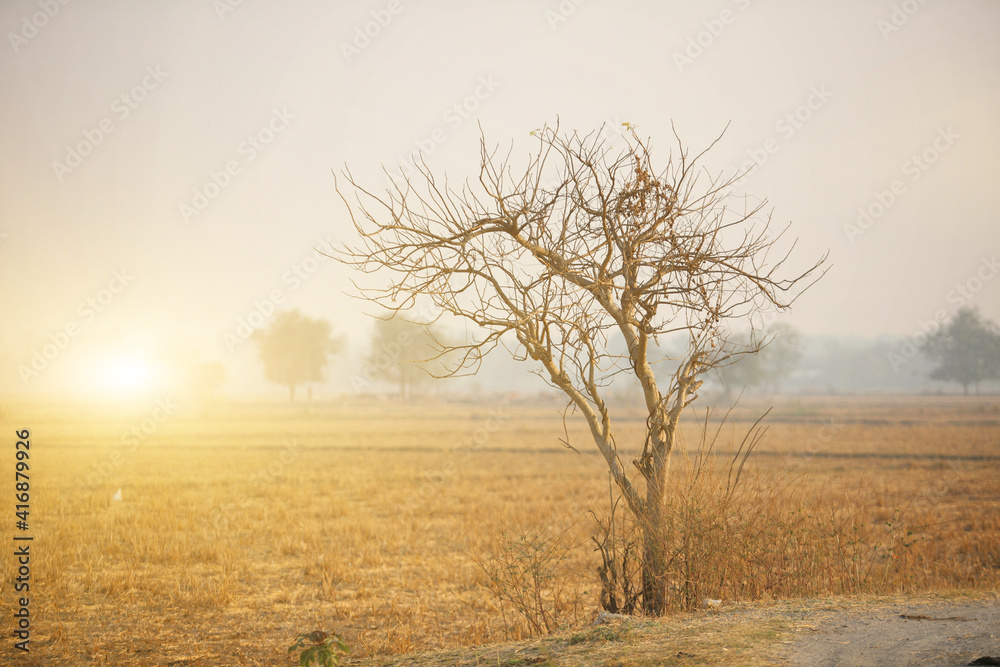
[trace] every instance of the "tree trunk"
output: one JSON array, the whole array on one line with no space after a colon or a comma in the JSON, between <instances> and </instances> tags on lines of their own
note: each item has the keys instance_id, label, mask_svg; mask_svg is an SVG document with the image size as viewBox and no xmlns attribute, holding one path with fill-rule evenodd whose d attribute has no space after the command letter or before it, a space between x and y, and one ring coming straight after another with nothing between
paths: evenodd
<instances>
[{"instance_id":1,"label":"tree trunk","mask_svg":"<svg viewBox=\"0 0 1000 667\"><path fill-rule=\"evenodd\" d=\"M666 594L668 559L666 549L667 524L666 487L669 470L668 452L664 442L654 445L651 470L647 484L647 495L642 519L643 539L643 610L647 615L654 616L662 615L666 610Z\"/></svg>"},{"instance_id":2,"label":"tree trunk","mask_svg":"<svg viewBox=\"0 0 1000 667\"><path fill-rule=\"evenodd\" d=\"M646 615L653 616L658 616L663 614L666 608L666 562L662 529L662 512L657 515L650 511L644 519L644 543L642 576L643 596L643 610Z\"/></svg>"}]
</instances>

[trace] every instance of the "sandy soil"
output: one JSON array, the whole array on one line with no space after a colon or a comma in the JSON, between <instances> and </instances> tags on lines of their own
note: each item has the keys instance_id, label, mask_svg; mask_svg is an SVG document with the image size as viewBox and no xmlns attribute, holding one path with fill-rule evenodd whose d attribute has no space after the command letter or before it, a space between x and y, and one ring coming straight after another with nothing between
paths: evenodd
<instances>
[{"instance_id":1,"label":"sandy soil","mask_svg":"<svg viewBox=\"0 0 1000 667\"><path fill-rule=\"evenodd\" d=\"M1000 600L884 604L874 607L813 609L797 623L797 635L780 656L781 662L790 665L819 666L893 666L930 665L937 666L966 665L983 656L1000 657Z\"/></svg>"}]
</instances>

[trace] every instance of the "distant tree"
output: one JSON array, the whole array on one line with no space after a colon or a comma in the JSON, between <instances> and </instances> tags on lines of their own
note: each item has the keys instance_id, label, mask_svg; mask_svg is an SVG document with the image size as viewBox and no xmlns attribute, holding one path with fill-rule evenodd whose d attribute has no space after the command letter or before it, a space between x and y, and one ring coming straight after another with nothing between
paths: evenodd
<instances>
[{"instance_id":1,"label":"distant tree","mask_svg":"<svg viewBox=\"0 0 1000 667\"><path fill-rule=\"evenodd\" d=\"M810 355L800 366L808 378L813 390L825 389L828 393L885 391L908 392L925 385L929 388L928 376L933 366L925 357L915 357L911 359L901 356L901 345L906 342L886 335L875 339L856 337L828 337L817 340Z\"/></svg>"},{"instance_id":2,"label":"distant tree","mask_svg":"<svg viewBox=\"0 0 1000 667\"><path fill-rule=\"evenodd\" d=\"M752 389L762 385L765 380L765 373L763 355L763 347L755 354L747 354L737 359L734 363L719 368L719 375L728 398L735 391L743 389ZM757 339L763 336L751 335L751 346L763 344Z\"/></svg>"},{"instance_id":3,"label":"distant tree","mask_svg":"<svg viewBox=\"0 0 1000 667\"><path fill-rule=\"evenodd\" d=\"M767 381L771 384L773 391L777 393L783 380L787 378L797 369L802 357L802 342L800 333L796 328L786 323L778 323L771 330L773 338L763 351L767 375Z\"/></svg>"},{"instance_id":4,"label":"distant tree","mask_svg":"<svg viewBox=\"0 0 1000 667\"><path fill-rule=\"evenodd\" d=\"M226 367L221 363L205 361L199 345L195 341L178 337L165 343L157 352L158 363L169 370L169 385L171 394L182 398L185 402L208 403L216 398L227 379Z\"/></svg>"},{"instance_id":5,"label":"distant tree","mask_svg":"<svg viewBox=\"0 0 1000 667\"><path fill-rule=\"evenodd\" d=\"M200 401L209 401L216 397L227 377L224 365L218 362L203 362L196 365L192 370L192 376L193 391Z\"/></svg>"},{"instance_id":6,"label":"distant tree","mask_svg":"<svg viewBox=\"0 0 1000 667\"><path fill-rule=\"evenodd\" d=\"M735 363L722 369L722 379L728 393L735 388L743 387L750 388L767 385L776 393L780 387L780 383L798 367L802 354L801 336L796 328L786 323L778 323L762 334L752 334L751 347L761 345L758 353L744 356Z\"/></svg>"},{"instance_id":7,"label":"distant tree","mask_svg":"<svg viewBox=\"0 0 1000 667\"><path fill-rule=\"evenodd\" d=\"M949 323L940 330L929 337L925 350L926 355L937 365L930 375L932 379L957 382L962 385L964 394L968 395L969 385L977 388L981 381L1000 378L1000 331L994 322L983 319L975 308L965 307L958 311Z\"/></svg>"},{"instance_id":8,"label":"distant tree","mask_svg":"<svg viewBox=\"0 0 1000 667\"><path fill-rule=\"evenodd\" d=\"M342 346L342 339L332 337L330 324L324 320L308 318L297 310L279 312L268 330L255 332L254 337L258 345L259 356L264 365L265 376L269 381L289 387L290 400L294 401L296 385L322 380L323 370L329 360L329 356L339 351Z\"/></svg>"},{"instance_id":9,"label":"distant tree","mask_svg":"<svg viewBox=\"0 0 1000 667\"><path fill-rule=\"evenodd\" d=\"M436 342L440 337L440 333L433 330L430 325L409 321L399 313L387 319L377 319L373 332L371 351L366 360L363 383L381 379L398 383L400 396L406 397L411 395L416 387L427 382L435 375L444 374L444 366L436 359L442 351Z\"/></svg>"}]
</instances>

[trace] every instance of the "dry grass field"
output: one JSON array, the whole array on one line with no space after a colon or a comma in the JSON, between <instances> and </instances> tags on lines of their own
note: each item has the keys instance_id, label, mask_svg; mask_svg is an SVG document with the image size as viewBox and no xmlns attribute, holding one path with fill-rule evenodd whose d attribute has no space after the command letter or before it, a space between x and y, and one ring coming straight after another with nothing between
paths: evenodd
<instances>
[{"instance_id":1,"label":"dry grass field","mask_svg":"<svg viewBox=\"0 0 1000 667\"><path fill-rule=\"evenodd\" d=\"M0 509L6 518L0 602L3 665L293 665L285 652L298 632L319 629L342 634L359 664L406 653L485 644L524 637L529 626L485 587L481 564L502 553L546 567L546 611L561 628L583 632L597 611L598 591L591 510L604 517L610 504L607 475L578 421L570 421L571 441L583 454L563 449L559 404L510 400L497 405L396 404L355 401L304 406L220 404L207 411L184 406L155 423L153 402L110 411L104 408L5 403L1 414L8 470L13 471L15 430L31 429L31 653L13 651L13 472L7 473ZM1000 561L1000 403L994 398L778 398L766 422L770 428L749 465L739 500L745 507L692 520L704 534L691 559L705 562L697 594L730 602L795 597L997 590ZM724 428L711 461L726 463L725 453L767 406L745 401ZM619 443L641 443L642 416L634 414L619 425ZM682 454L675 465L680 486L692 480ZM692 418L684 435L690 449L698 440L698 426Z\"/></svg>"}]
</instances>

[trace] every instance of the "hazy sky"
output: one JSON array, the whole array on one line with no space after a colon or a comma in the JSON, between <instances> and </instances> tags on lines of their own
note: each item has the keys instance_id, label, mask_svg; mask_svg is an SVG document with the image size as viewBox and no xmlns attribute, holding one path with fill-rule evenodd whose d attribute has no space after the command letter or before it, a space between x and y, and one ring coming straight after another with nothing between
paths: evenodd
<instances>
[{"instance_id":1,"label":"hazy sky","mask_svg":"<svg viewBox=\"0 0 1000 667\"><path fill-rule=\"evenodd\" d=\"M729 130L705 164L731 174L752 156L761 164L743 187L771 202L776 223L792 222L802 263L830 250L833 269L796 307L789 320L807 334L911 334L942 309L950 314L966 300L1000 321L1000 219L994 197L1000 172L1000 4L993 0L934 2L875 0L815 3L769 0L720 0L712 2L447 2L441 1L343 2L239 0L113 1L5 0L0 7L4 41L0 63L0 269L4 347L1 387L24 387L16 368L57 331L76 331L50 367L86 369L87 360L174 343L230 366L252 359L249 343L230 350L224 339L278 290L283 306L330 319L362 354L367 327L362 304L343 295L349 272L314 252L317 245L353 238L330 171L348 165L363 180L380 185L379 164L393 169L408 152L433 144L429 165L458 179L478 168L478 122L493 141L506 142L559 117L564 128L585 130L628 120L664 154L671 144L671 120L686 144L701 149L730 122Z\"/></svg>"}]
</instances>

